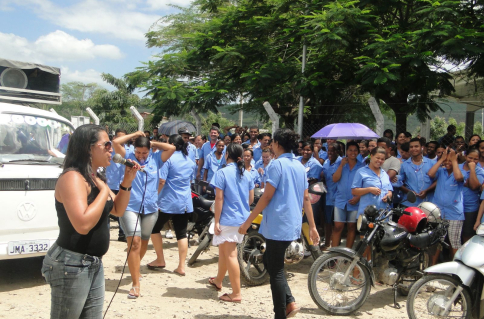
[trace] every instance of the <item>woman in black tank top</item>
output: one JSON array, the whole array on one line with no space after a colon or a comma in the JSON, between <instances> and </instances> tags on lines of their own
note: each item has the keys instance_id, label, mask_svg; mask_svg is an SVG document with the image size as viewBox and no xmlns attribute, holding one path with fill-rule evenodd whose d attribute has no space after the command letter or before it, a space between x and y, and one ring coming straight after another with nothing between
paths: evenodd
<instances>
[{"instance_id":1,"label":"woman in black tank top","mask_svg":"<svg viewBox=\"0 0 484 319\"><path fill-rule=\"evenodd\" d=\"M103 175L97 173L99 168L109 166L111 157L111 142L107 134L102 127L95 125L84 125L77 128L70 138L64 163L64 170L57 182L55 192L55 203L60 231L57 241L49 250L43 262L42 273L46 280L51 286L51 318L73 319L82 318L102 318L102 313L104 298L104 278L102 262L102 257L107 251L109 247L109 230L108 221L109 215L122 216L129 202L131 184L139 167L136 163L134 168L126 168L124 179L121 183L119 194L115 196L110 190Z\"/></svg>"}]
</instances>

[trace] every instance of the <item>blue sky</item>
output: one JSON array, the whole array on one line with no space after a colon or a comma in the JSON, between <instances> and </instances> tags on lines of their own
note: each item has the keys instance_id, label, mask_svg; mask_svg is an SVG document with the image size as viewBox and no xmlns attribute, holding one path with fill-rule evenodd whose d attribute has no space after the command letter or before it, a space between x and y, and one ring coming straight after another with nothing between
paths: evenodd
<instances>
[{"instance_id":1,"label":"blue sky","mask_svg":"<svg viewBox=\"0 0 484 319\"><path fill-rule=\"evenodd\" d=\"M61 83L76 81L87 83L95 82L108 88L110 87L99 78L102 72L109 73L119 77L141 65L140 61L148 61L152 55L157 54L159 49L146 49L144 35L159 18L176 11L169 4L188 6L191 0L41 0L0 0L0 58L40 63L61 68Z\"/></svg>"}]
</instances>

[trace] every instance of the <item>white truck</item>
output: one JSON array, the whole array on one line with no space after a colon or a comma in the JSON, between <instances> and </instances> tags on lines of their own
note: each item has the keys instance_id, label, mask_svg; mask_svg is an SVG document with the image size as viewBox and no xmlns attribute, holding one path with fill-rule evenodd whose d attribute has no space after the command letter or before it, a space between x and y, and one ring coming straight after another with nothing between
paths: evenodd
<instances>
[{"instance_id":1,"label":"white truck","mask_svg":"<svg viewBox=\"0 0 484 319\"><path fill-rule=\"evenodd\" d=\"M55 113L32 107L16 104L16 102L31 103L37 100L43 101L46 94L28 87L24 84L17 81L0 81L0 260L40 256L44 255L58 237L58 228L54 197L55 184L62 170L64 155L70 134L75 130L69 121ZM48 97L49 101L43 103L60 104L60 94L49 92ZM5 60L0 59L0 76L10 68L1 65ZM58 96L58 102L51 103ZM24 68L30 64L21 64Z\"/></svg>"}]
</instances>

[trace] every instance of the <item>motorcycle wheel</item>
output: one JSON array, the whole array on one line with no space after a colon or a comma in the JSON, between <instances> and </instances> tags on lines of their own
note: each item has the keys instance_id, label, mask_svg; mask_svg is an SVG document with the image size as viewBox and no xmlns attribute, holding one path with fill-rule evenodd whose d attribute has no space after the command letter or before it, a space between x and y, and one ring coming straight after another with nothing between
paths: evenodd
<instances>
[{"instance_id":1,"label":"motorcycle wheel","mask_svg":"<svg viewBox=\"0 0 484 319\"><path fill-rule=\"evenodd\" d=\"M238 259L241 275L247 285L252 286L262 285L268 280L269 276L267 270L266 270L262 260L263 253L261 251L261 245L266 242L264 237L256 231L250 231L244 238L243 242L237 245L238 253Z\"/></svg>"},{"instance_id":2,"label":"motorcycle wheel","mask_svg":"<svg viewBox=\"0 0 484 319\"><path fill-rule=\"evenodd\" d=\"M457 280L449 275L427 275L416 282L410 290L407 301L407 312L410 319L423 318L444 318L448 317L457 318L464 318L468 319L472 318L472 303L470 295L467 289L463 290L453 304L448 315L445 316L433 313L430 307L437 304L444 303L451 297L455 290L461 283Z\"/></svg>"},{"instance_id":3,"label":"motorcycle wheel","mask_svg":"<svg viewBox=\"0 0 484 319\"><path fill-rule=\"evenodd\" d=\"M193 254L188 261L188 265L192 265L194 264L201 253L208 248L212 239L212 235L208 233L208 234L204 236L204 237L198 246L196 250Z\"/></svg>"},{"instance_id":4,"label":"motorcycle wheel","mask_svg":"<svg viewBox=\"0 0 484 319\"><path fill-rule=\"evenodd\" d=\"M371 283L370 274L366 267L359 263L351 271L350 275L345 283L340 282L353 259L341 253L335 252L330 252L318 258L313 264L309 272L308 279L308 286L310 294L314 302L322 309L333 315L348 315L360 308L365 302L371 290ZM353 276L357 270L360 275Z\"/></svg>"}]
</instances>

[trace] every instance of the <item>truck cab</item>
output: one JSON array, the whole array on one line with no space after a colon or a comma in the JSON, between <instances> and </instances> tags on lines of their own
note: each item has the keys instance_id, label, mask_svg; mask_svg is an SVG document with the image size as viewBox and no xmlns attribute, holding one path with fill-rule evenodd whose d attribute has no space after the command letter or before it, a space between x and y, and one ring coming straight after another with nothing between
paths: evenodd
<instances>
[{"instance_id":1,"label":"truck cab","mask_svg":"<svg viewBox=\"0 0 484 319\"><path fill-rule=\"evenodd\" d=\"M29 88L10 88L3 85L0 90L0 260L40 256L44 255L58 237L58 224L55 206L54 191L56 182L62 171L62 166L69 139L74 130L73 125L66 119L52 112L16 103L15 97L22 99L38 99L42 94L29 94Z\"/></svg>"}]
</instances>

